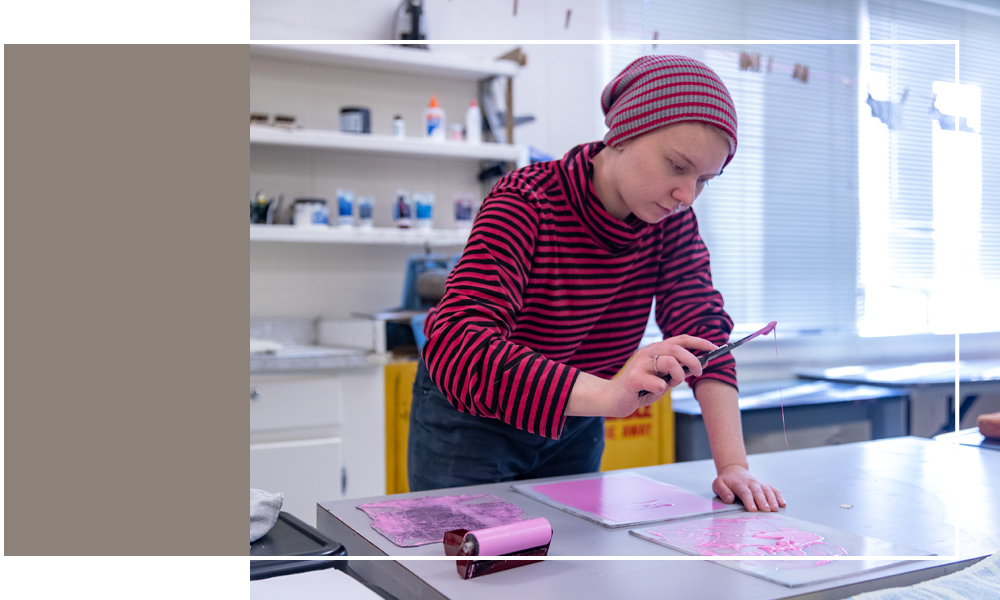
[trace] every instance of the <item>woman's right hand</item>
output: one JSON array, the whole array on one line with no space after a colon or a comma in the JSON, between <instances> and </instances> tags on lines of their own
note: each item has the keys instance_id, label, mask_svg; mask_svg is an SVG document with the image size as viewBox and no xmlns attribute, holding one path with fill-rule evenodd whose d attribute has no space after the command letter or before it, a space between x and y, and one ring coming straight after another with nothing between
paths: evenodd
<instances>
[{"instance_id":1,"label":"woman's right hand","mask_svg":"<svg viewBox=\"0 0 1000 600\"><path fill-rule=\"evenodd\" d=\"M687 335L682 335L651 344L635 353L613 379L606 380L581 372L571 392L566 414L570 416L591 416L626 417L639 408L653 403L663 396L667 390L680 384L686 376L682 368L687 367L690 375L699 376L703 373L700 362L689 350L713 351L718 346L707 340ZM671 376L669 383L663 379L667 373ZM638 397L641 391L649 392L644 397Z\"/></svg>"}]
</instances>

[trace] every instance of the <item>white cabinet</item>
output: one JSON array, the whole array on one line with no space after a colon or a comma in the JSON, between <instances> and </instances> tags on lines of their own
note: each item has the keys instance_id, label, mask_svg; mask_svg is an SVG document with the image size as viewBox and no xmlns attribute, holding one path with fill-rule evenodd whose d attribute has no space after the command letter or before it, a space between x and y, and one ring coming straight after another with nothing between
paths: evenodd
<instances>
[{"instance_id":1,"label":"white cabinet","mask_svg":"<svg viewBox=\"0 0 1000 600\"><path fill-rule=\"evenodd\" d=\"M251 488L279 492L284 495L283 511L291 513L305 522L315 526L317 502L342 498L342 439L335 437L304 440L250 444L250 478Z\"/></svg>"},{"instance_id":2,"label":"white cabinet","mask_svg":"<svg viewBox=\"0 0 1000 600\"><path fill-rule=\"evenodd\" d=\"M385 493L384 408L384 374L381 364L358 368L290 374L258 374L250 377L250 487L284 494L284 510L309 523L315 523L316 503L343 498L381 495Z\"/></svg>"},{"instance_id":3,"label":"white cabinet","mask_svg":"<svg viewBox=\"0 0 1000 600\"><path fill-rule=\"evenodd\" d=\"M335 377L313 378L302 378L298 376L260 376L251 379L250 426L251 433L264 431L277 432L285 431L292 432L308 429L324 430L333 432L343 420L341 408L342 398L340 379Z\"/></svg>"}]
</instances>

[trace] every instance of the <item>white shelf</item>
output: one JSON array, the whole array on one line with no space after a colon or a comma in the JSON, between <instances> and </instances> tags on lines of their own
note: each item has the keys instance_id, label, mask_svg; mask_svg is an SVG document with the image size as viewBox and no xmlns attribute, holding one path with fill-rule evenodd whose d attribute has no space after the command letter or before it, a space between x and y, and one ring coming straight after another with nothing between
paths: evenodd
<instances>
[{"instance_id":1,"label":"white shelf","mask_svg":"<svg viewBox=\"0 0 1000 600\"><path fill-rule=\"evenodd\" d=\"M520 167L528 164L527 146L490 143L472 144L462 141L433 141L417 137L404 138L375 134L351 134L328 130L300 129L290 130L267 125L250 125L250 143L255 144L352 151L400 155L459 159L513 161Z\"/></svg>"},{"instance_id":2,"label":"white shelf","mask_svg":"<svg viewBox=\"0 0 1000 600\"><path fill-rule=\"evenodd\" d=\"M250 240L266 242L321 243L357 244L371 244L432 247L464 246L470 232L462 230L427 230L419 229L375 228L370 229L327 227L296 227L289 225L250 225Z\"/></svg>"},{"instance_id":3,"label":"white shelf","mask_svg":"<svg viewBox=\"0 0 1000 600\"><path fill-rule=\"evenodd\" d=\"M516 76L519 67L515 62L507 60L490 61L472 60L459 55L443 55L430 51L391 45L331 44L250 44L250 55L311 63L330 64L394 73L415 74L471 80L478 80L494 76Z\"/></svg>"}]
</instances>

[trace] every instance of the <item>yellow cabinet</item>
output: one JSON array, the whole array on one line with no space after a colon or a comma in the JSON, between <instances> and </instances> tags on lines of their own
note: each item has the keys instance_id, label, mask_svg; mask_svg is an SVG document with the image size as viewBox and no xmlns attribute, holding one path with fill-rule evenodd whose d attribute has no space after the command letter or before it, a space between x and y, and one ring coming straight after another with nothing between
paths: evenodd
<instances>
[{"instance_id":1,"label":"yellow cabinet","mask_svg":"<svg viewBox=\"0 0 1000 600\"><path fill-rule=\"evenodd\" d=\"M412 399L412 389L417 369L418 361L396 361L385 366L386 383L385 387L386 439L386 494L403 493L409 491L407 477L407 451L409 418Z\"/></svg>"},{"instance_id":2,"label":"yellow cabinet","mask_svg":"<svg viewBox=\"0 0 1000 600\"><path fill-rule=\"evenodd\" d=\"M605 447L602 459L601 471L606 471L656 465L674 462L674 418L669 393L653 404L639 409L630 416L622 418L605 418Z\"/></svg>"}]
</instances>

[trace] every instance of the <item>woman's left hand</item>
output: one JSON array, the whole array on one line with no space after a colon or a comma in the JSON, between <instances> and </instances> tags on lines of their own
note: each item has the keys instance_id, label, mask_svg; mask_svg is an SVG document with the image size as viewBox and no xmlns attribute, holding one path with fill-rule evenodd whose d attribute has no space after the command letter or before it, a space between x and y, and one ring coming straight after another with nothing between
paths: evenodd
<instances>
[{"instance_id":1,"label":"woman's left hand","mask_svg":"<svg viewBox=\"0 0 1000 600\"><path fill-rule=\"evenodd\" d=\"M722 501L728 504L734 502L737 496L741 499L746 509L751 512L768 512L777 511L779 507L785 507L786 503L778 489L753 477L746 468L740 465L730 465L722 470L713 483L712 488Z\"/></svg>"}]
</instances>

